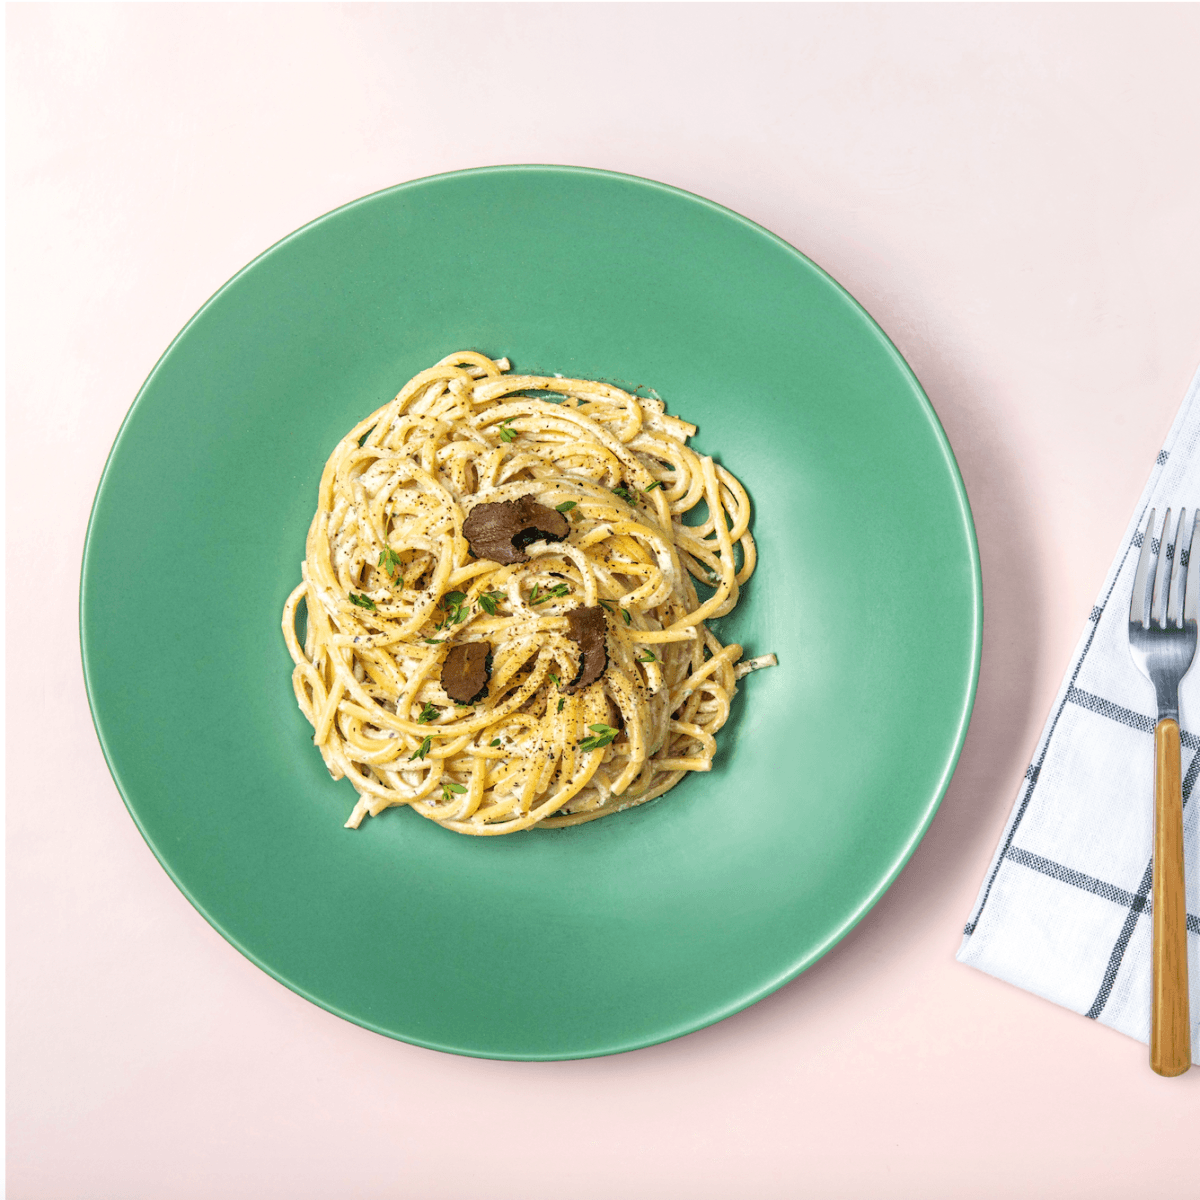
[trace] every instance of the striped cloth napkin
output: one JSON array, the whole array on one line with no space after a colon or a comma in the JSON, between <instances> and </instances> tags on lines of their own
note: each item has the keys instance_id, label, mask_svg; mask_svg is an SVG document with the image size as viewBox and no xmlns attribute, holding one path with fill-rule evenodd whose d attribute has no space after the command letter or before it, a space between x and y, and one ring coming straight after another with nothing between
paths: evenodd
<instances>
[{"instance_id":1,"label":"striped cloth napkin","mask_svg":"<svg viewBox=\"0 0 1200 1200\"><path fill-rule=\"evenodd\" d=\"M1200 502L1200 374L1198 370L1157 460L1071 661L965 930L957 959L1145 1042L1149 1041L1151 985L1151 859L1153 835L1153 733L1156 717L1154 691L1130 658L1127 629L1129 604L1147 511L1173 509L1173 524L1182 505L1191 513ZM1200 1064L1200 800L1190 800L1200 769L1200 666L1197 662L1180 687L1190 1001L1193 1060Z\"/></svg>"}]
</instances>

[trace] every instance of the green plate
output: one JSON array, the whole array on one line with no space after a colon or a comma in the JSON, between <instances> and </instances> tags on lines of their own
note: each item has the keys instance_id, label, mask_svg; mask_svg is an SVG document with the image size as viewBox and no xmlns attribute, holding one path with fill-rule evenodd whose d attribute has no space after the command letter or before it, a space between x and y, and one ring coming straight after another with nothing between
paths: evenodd
<instances>
[{"instance_id":1,"label":"green plate","mask_svg":"<svg viewBox=\"0 0 1200 1200\"><path fill-rule=\"evenodd\" d=\"M114 779L149 846L197 910L240 951L297 993L358 1024L422 1046L492 1058L553 1059L609 1054L669 1039L723 1018L780 987L836 943L879 898L916 847L946 788L966 731L977 676L982 619L980 573L970 509L950 447L916 378L884 334L842 287L780 239L716 204L653 182L586 169L506 166L418 180L349 204L282 240L231 280L193 318L156 365L119 431L95 499L82 567L82 652L93 718ZM742 682L711 773L689 777L664 799L581 827L478 839L447 832L407 810L390 810L355 833L341 828L355 797L349 783L330 781L293 697L279 614L298 574L321 467L338 439L418 370L461 347L510 356L516 368L649 385L700 431L692 443L733 470L753 497L760 564L738 607L715 632L781 664Z\"/></svg>"}]
</instances>

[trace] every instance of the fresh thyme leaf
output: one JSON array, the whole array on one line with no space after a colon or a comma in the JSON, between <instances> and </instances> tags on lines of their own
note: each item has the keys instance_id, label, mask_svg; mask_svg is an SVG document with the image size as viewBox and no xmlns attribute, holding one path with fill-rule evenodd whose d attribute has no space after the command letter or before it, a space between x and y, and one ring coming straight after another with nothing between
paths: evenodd
<instances>
[{"instance_id":1,"label":"fresh thyme leaf","mask_svg":"<svg viewBox=\"0 0 1200 1200\"><path fill-rule=\"evenodd\" d=\"M440 710L436 709L431 703L427 702L424 707L418 718L418 723L427 723L436 719L440 714Z\"/></svg>"},{"instance_id":2,"label":"fresh thyme leaf","mask_svg":"<svg viewBox=\"0 0 1200 1200\"><path fill-rule=\"evenodd\" d=\"M612 600L599 599L600 605L605 608L606 611L611 612L615 612L615 604Z\"/></svg>"},{"instance_id":3,"label":"fresh thyme leaf","mask_svg":"<svg viewBox=\"0 0 1200 1200\"><path fill-rule=\"evenodd\" d=\"M483 610L490 615L495 615L497 609L498 603L506 598L506 593L498 591L482 592L478 598L478 603Z\"/></svg>"},{"instance_id":4,"label":"fresh thyme leaf","mask_svg":"<svg viewBox=\"0 0 1200 1200\"><path fill-rule=\"evenodd\" d=\"M611 490L613 493L621 498L631 505L635 503L634 497L624 484L621 484Z\"/></svg>"},{"instance_id":5,"label":"fresh thyme leaf","mask_svg":"<svg viewBox=\"0 0 1200 1200\"><path fill-rule=\"evenodd\" d=\"M429 638L422 639L426 644L437 645L443 644L444 639L442 640L435 639Z\"/></svg>"},{"instance_id":6,"label":"fresh thyme leaf","mask_svg":"<svg viewBox=\"0 0 1200 1200\"><path fill-rule=\"evenodd\" d=\"M502 440L506 443L511 443L515 438L518 432L509 427L511 421L516 418L510 417L500 424L499 433Z\"/></svg>"},{"instance_id":7,"label":"fresh thyme leaf","mask_svg":"<svg viewBox=\"0 0 1200 1200\"><path fill-rule=\"evenodd\" d=\"M467 596L458 590L444 595L439 603L446 616L442 623L435 627L439 630L447 626L460 623L469 617L469 608L463 606Z\"/></svg>"},{"instance_id":8,"label":"fresh thyme leaf","mask_svg":"<svg viewBox=\"0 0 1200 1200\"><path fill-rule=\"evenodd\" d=\"M656 480L649 485L642 490L646 493L648 493L663 486L661 480Z\"/></svg>"},{"instance_id":9,"label":"fresh thyme leaf","mask_svg":"<svg viewBox=\"0 0 1200 1200\"><path fill-rule=\"evenodd\" d=\"M495 748L501 745L501 738L494 738L489 744L490 747Z\"/></svg>"},{"instance_id":10,"label":"fresh thyme leaf","mask_svg":"<svg viewBox=\"0 0 1200 1200\"><path fill-rule=\"evenodd\" d=\"M556 686L561 687L560 681L558 676L554 673L548 673L548 677Z\"/></svg>"},{"instance_id":11,"label":"fresh thyme leaf","mask_svg":"<svg viewBox=\"0 0 1200 1200\"><path fill-rule=\"evenodd\" d=\"M410 757L410 761L420 759L424 759L431 746L431 736L426 736L417 749Z\"/></svg>"},{"instance_id":12,"label":"fresh thyme leaf","mask_svg":"<svg viewBox=\"0 0 1200 1200\"><path fill-rule=\"evenodd\" d=\"M598 723L587 726L596 736L585 739L581 744L581 749L588 751L602 748L610 744L617 735L618 731L612 727L602 723Z\"/></svg>"},{"instance_id":13,"label":"fresh thyme leaf","mask_svg":"<svg viewBox=\"0 0 1200 1200\"><path fill-rule=\"evenodd\" d=\"M626 608L622 607L620 611L621 611L623 617L626 624L627 625L631 624L631 616L629 610Z\"/></svg>"},{"instance_id":14,"label":"fresh thyme leaf","mask_svg":"<svg viewBox=\"0 0 1200 1200\"><path fill-rule=\"evenodd\" d=\"M402 564L398 554L386 545L379 555L378 566L385 571L389 578L395 581L399 573L401 585L403 581L402 572Z\"/></svg>"},{"instance_id":15,"label":"fresh thyme leaf","mask_svg":"<svg viewBox=\"0 0 1200 1200\"><path fill-rule=\"evenodd\" d=\"M362 595L351 592L348 597L351 603L361 608L371 611L377 611L376 605L372 599L363 593Z\"/></svg>"},{"instance_id":16,"label":"fresh thyme leaf","mask_svg":"<svg viewBox=\"0 0 1200 1200\"><path fill-rule=\"evenodd\" d=\"M649 663L658 661L655 655L648 650L645 650L637 656L636 661Z\"/></svg>"},{"instance_id":17,"label":"fresh thyme leaf","mask_svg":"<svg viewBox=\"0 0 1200 1200\"><path fill-rule=\"evenodd\" d=\"M556 711L561 713L565 704L565 698L559 698Z\"/></svg>"},{"instance_id":18,"label":"fresh thyme leaf","mask_svg":"<svg viewBox=\"0 0 1200 1200\"><path fill-rule=\"evenodd\" d=\"M451 798L451 794L464 794L468 791L466 787L457 783L445 783L442 785L443 801L448 802Z\"/></svg>"},{"instance_id":19,"label":"fresh thyme leaf","mask_svg":"<svg viewBox=\"0 0 1200 1200\"><path fill-rule=\"evenodd\" d=\"M609 746L618 732L607 726L592 725L588 727L594 730L601 729L608 731L586 739L580 743L580 748L588 752Z\"/></svg>"},{"instance_id":20,"label":"fresh thyme leaf","mask_svg":"<svg viewBox=\"0 0 1200 1200\"><path fill-rule=\"evenodd\" d=\"M564 583L555 586L540 594L536 584L530 598L530 605L537 605L545 602L553 598L561 598L569 593L569 585Z\"/></svg>"},{"instance_id":21,"label":"fresh thyme leaf","mask_svg":"<svg viewBox=\"0 0 1200 1200\"><path fill-rule=\"evenodd\" d=\"M577 502L573 501L566 501L556 507L555 511L565 514L569 512L577 506Z\"/></svg>"}]
</instances>

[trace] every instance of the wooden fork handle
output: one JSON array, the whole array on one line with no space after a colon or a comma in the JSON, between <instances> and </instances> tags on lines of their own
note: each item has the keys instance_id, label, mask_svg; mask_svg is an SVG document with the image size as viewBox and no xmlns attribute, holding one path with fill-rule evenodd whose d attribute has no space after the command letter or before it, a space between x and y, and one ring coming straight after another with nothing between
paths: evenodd
<instances>
[{"instance_id":1,"label":"wooden fork handle","mask_svg":"<svg viewBox=\"0 0 1200 1200\"><path fill-rule=\"evenodd\" d=\"M1180 731L1176 720L1164 717L1155 727L1155 824L1152 891L1153 965L1152 1020L1150 1055L1152 1070L1163 1076L1177 1076L1187 1071L1191 1065L1181 777Z\"/></svg>"}]
</instances>

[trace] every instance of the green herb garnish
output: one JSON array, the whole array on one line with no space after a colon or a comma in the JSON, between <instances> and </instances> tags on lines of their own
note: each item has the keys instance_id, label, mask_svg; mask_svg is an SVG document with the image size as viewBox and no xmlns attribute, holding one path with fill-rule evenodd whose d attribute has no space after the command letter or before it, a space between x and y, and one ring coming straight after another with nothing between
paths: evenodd
<instances>
[{"instance_id":1,"label":"green herb garnish","mask_svg":"<svg viewBox=\"0 0 1200 1200\"><path fill-rule=\"evenodd\" d=\"M497 610L498 603L506 598L506 593L499 591L482 592L478 598L479 606L490 615L495 615Z\"/></svg>"},{"instance_id":2,"label":"green herb garnish","mask_svg":"<svg viewBox=\"0 0 1200 1200\"><path fill-rule=\"evenodd\" d=\"M362 595L351 592L348 597L351 603L361 608L371 611L377 611L376 605L372 599L363 593Z\"/></svg>"},{"instance_id":3,"label":"green herb garnish","mask_svg":"<svg viewBox=\"0 0 1200 1200\"><path fill-rule=\"evenodd\" d=\"M631 492L622 484L612 489L613 493L621 498L631 505L635 505L635 499Z\"/></svg>"},{"instance_id":4,"label":"green herb garnish","mask_svg":"<svg viewBox=\"0 0 1200 1200\"><path fill-rule=\"evenodd\" d=\"M501 746L501 742L500 738L494 738L489 744L490 748L495 748Z\"/></svg>"},{"instance_id":5,"label":"green herb garnish","mask_svg":"<svg viewBox=\"0 0 1200 1200\"><path fill-rule=\"evenodd\" d=\"M663 486L662 481L656 480L649 485L642 490L646 493L648 493Z\"/></svg>"},{"instance_id":6,"label":"green herb garnish","mask_svg":"<svg viewBox=\"0 0 1200 1200\"><path fill-rule=\"evenodd\" d=\"M470 617L469 608L465 607L466 594L458 591L454 591L444 595L439 603L439 607L447 614L444 621L435 628L439 630L446 626L460 623Z\"/></svg>"},{"instance_id":7,"label":"green herb garnish","mask_svg":"<svg viewBox=\"0 0 1200 1200\"><path fill-rule=\"evenodd\" d=\"M556 712L561 713L565 704L565 697L558 700L557 708Z\"/></svg>"},{"instance_id":8,"label":"green herb garnish","mask_svg":"<svg viewBox=\"0 0 1200 1200\"><path fill-rule=\"evenodd\" d=\"M430 638L423 639L424 643L432 645L439 645L443 644L444 639L442 640Z\"/></svg>"},{"instance_id":9,"label":"green herb garnish","mask_svg":"<svg viewBox=\"0 0 1200 1200\"><path fill-rule=\"evenodd\" d=\"M569 512L577 506L577 502L573 501L566 501L556 507L555 511L565 514Z\"/></svg>"},{"instance_id":10,"label":"green herb garnish","mask_svg":"<svg viewBox=\"0 0 1200 1200\"><path fill-rule=\"evenodd\" d=\"M552 673L548 673L548 677L556 686L561 687L559 678L556 674Z\"/></svg>"},{"instance_id":11,"label":"green herb garnish","mask_svg":"<svg viewBox=\"0 0 1200 1200\"><path fill-rule=\"evenodd\" d=\"M631 622L631 617L629 612L626 608L618 606L614 601L599 598L598 603L607 611L614 614L619 610L628 626Z\"/></svg>"},{"instance_id":12,"label":"green herb garnish","mask_svg":"<svg viewBox=\"0 0 1200 1200\"><path fill-rule=\"evenodd\" d=\"M410 757L410 761L424 759L431 746L431 736L426 736L417 749Z\"/></svg>"},{"instance_id":13,"label":"green herb garnish","mask_svg":"<svg viewBox=\"0 0 1200 1200\"><path fill-rule=\"evenodd\" d=\"M385 571L389 578L395 581L398 573L400 575L400 582L403 583L402 570L402 564L398 554L389 547L385 546L379 557L378 566Z\"/></svg>"},{"instance_id":14,"label":"green herb garnish","mask_svg":"<svg viewBox=\"0 0 1200 1200\"><path fill-rule=\"evenodd\" d=\"M658 661L655 655L651 651L645 650L636 657L636 661L649 663Z\"/></svg>"},{"instance_id":15,"label":"green herb garnish","mask_svg":"<svg viewBox=\"0 0 1200 1200\"><path fill-rule=\"evenodd\" d=\"M427 723L433 721L440 715L440 711L427 701L424 707L418 718L418 723Z\"/></svg>"},{"instance_id":16,"label":"green herb garnish","mask_svg":"<svg viewBox=\"0 0 1200 1200\"><path fill-rule=\"evenodd\" d=\"M605 724L592 724L587 727L597 736L587 738L580 743L580 748L585 751L600 749L609 745L617 735L617 730Z\"/></svg>"},{"instance_id":17,"label":"green herb garnish","mask_svg":"<svg viewBox=\"0 0 1200 1200\"><path fill-rule=\"evenodd\" d=\"M468 789L463 785L456 783L442 783L443 802L448 802L451 798L451 794L465 794Z\"/></svg>"},{"instance_id":18,"label":"green herb garnish","mask_svg":"<svg viewBox=\"0 0 1200 1200\"><path fill-rule=\"evenodd\" d=\"M515 438L518 432L509 427L511 422L516 418L510 417L500 424L499 433L502 440L506 443L511 443Z\"/></svg>"},{"instance_id":19,"label":"green herb garnish","mask_svg":"<svg viewBox=\"0 0 1200 1200\"><path fill-rule=\"evenodd\" d=\"M544 592L540 592L537 584L535 584L529 600L530 605L541 604L553 598L560 598L568 594L570 589L568 584L564 583L550 588Z\"/></svg>"}]
</instances>

